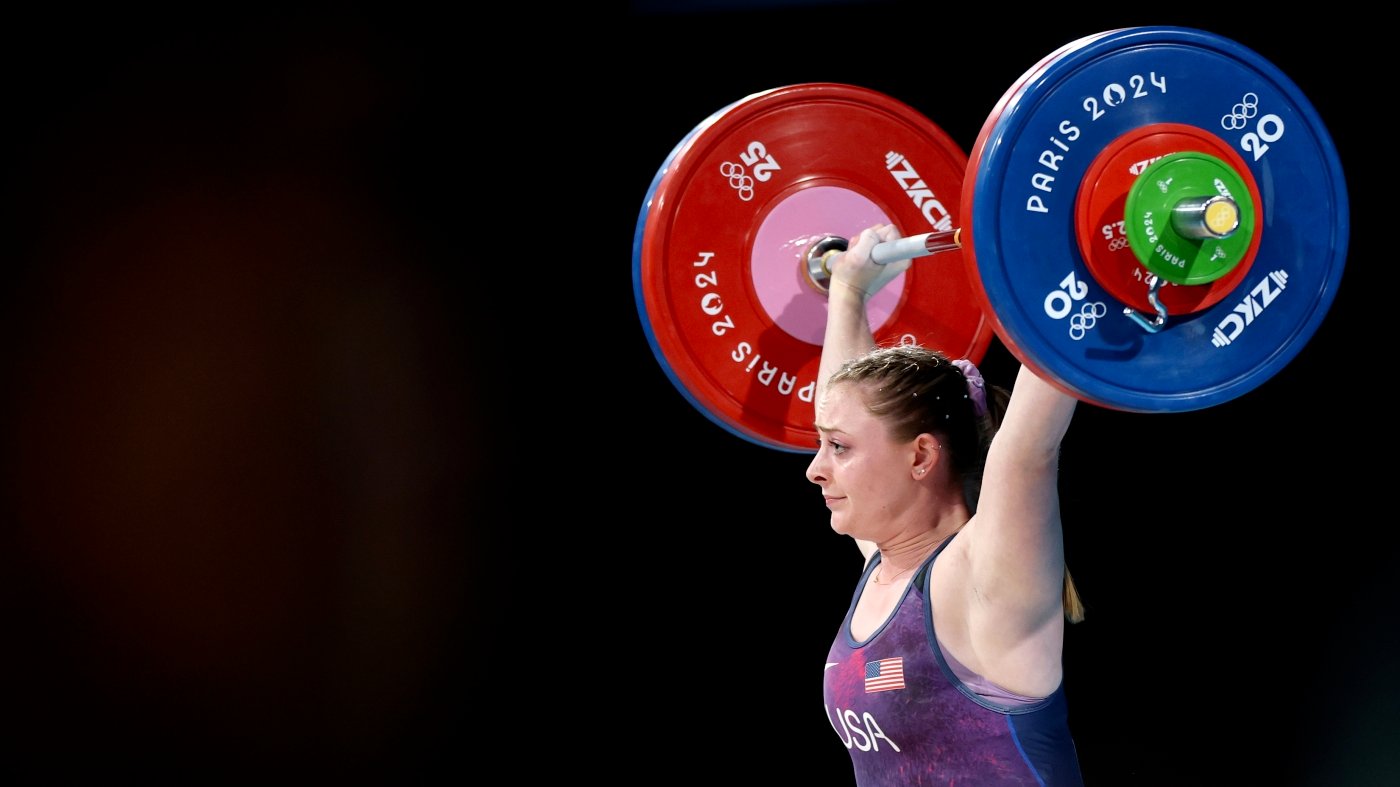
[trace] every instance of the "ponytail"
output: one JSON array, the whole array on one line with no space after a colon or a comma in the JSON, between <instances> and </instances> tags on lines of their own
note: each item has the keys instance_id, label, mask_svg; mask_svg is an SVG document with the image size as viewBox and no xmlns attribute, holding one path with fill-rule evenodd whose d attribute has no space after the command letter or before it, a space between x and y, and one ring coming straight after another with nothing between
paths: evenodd
<instances>
[{"instance_id":1,"label":"ponytail","mask_svg":"<svg viewBox=\"0 0 1400 787\"><path fill-rule=\"evenodd\" d=\"M1078 623L1083 621L1085 614L1084 607L1069 571L1066 566L1064 574L1063 592L1062 601L1066 618L1071 623Z\"/></svg>"}]
</instances>

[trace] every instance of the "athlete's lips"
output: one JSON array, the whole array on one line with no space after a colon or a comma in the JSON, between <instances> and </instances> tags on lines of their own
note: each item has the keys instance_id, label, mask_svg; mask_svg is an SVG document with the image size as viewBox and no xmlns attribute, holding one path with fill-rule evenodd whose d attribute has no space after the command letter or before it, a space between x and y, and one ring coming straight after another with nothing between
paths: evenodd
<instances>
[{"instance_id":1,"label":"athlete's lips","mask_svg":"<svg viewBox=\"0 0 1400 787\"><path fill-rule=\"evenodd\" d=\"M833 502L845 499L846 498L840 497L824 496L824 500L828 508L832 507Z\"/></svg>"}]
</instances>

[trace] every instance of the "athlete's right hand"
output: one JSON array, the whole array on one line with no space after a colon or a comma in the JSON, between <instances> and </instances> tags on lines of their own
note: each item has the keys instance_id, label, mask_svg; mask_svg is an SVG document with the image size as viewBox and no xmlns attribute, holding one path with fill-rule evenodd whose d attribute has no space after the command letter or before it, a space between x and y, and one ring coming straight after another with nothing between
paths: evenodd
<instances>
[{"instance_id":1,"label":"athlete's right hand","mask_svg":"<svg viewBox=\"0 0 1400 787\"><path fill-rule=\"evenodd\" d=\"M863 230L844 252L834 255L828 259L831 282L830 287L844 286L860 293L863 299L867 300L909 267L912 262L911 257L884 264L876 263L871 257L872 250L879 243L897 240L899 236L892 224L878 224Z\"/></svg>"}]
</instances>

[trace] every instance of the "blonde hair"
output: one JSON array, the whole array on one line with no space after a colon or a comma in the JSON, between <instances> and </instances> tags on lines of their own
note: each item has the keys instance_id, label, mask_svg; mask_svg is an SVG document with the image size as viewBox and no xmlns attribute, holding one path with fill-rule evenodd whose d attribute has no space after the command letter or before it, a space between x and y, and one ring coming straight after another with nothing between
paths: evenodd
<instances>
[{"instance_id":1,"label":"blonde hair","mask_svg":"<svg viewBox=\"0 0 1400 787\"><path fill-rule=\"evenodd\" d=\"M1069 623L1077 623L1082 622L1085 616L1085 609L1067 566L1064 572L1063 594L1062 599L1065 616Z\"/></svg>"}]
</instances>

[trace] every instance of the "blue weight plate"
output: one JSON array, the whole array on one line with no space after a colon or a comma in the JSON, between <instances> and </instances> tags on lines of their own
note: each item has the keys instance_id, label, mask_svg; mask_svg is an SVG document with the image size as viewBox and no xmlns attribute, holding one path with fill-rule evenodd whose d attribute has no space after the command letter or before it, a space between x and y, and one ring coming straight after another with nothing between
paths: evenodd
<instances>
[{"instance_id":1,"label":"blue weight plate","mask_svg":"<svg viewBox=\"0 0 1400 787\"><path fill-rule=\"evenodd\" d=\"M1258 387L1292 360L1316 331L1332 302L1343 271L1349 235L1348 201L1343 170L1330 135L1311 104L1288 77L1254 51L1215 34L1183 27L1134 27L1087 38L1027 72L998 103L973 148L963 193L964 245L976 289L1003 342L1023 362L1066 391L1101 406L1135 412L1187 411L1223 403ZM1159 332L1150 333L1123 314L1123 304L1095 280L1080 253L1075 220L1076 197L1097 154L1120 137L1150 124L1184 123L1218 136L1223 144L1239 152L1263 192L1261 243L1249 275L1210 309L1171 318Z\"/></svg>"}]
</instances>

